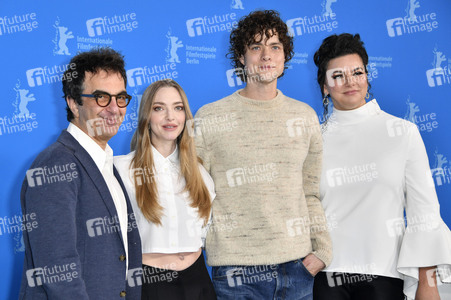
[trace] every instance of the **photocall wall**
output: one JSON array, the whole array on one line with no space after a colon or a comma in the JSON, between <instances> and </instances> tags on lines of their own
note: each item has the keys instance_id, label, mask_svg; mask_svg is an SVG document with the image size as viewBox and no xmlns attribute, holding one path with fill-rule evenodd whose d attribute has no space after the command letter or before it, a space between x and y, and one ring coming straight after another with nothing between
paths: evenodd
<instances>
[{"instance_id":1,"label":"photocall wall","mask_svg":"<svg viewBox=\"0 0 451 300\"><path fill-rule=\"evenodd\" d=\"M0 57L2 69L0 76L2 99L0 110L0 136L1 144L0 175L0 253L1 261L0 284L6 287L8 299L15 299L18 295L24 255L23 230L31 231L40 224L32 221L29 228L22 228L22 219L33 220L33 215L22 216L20 205L20 188L27 170L38 153L55 141L61 131L67 127L61 80L72 55L100 46L107 46L119 51L125 56L128 82L127 90L133 97L118 133L109 143L116 154L128 154L130 141L137 124L137 112L142 93L148 85L159 79L173 78L186 90L193 113L205 104L220 99L245 86L234 73L226 56L230 31L241 17L256 9L274 9L280 12L295 39L295 54L278 86L288 96L306 102L322 116L321 95L316 82L316 69L312 58L321 41L330 34L347 32L360 34L370 56L369 65L371 92L385 111L415 123L419 128L427 149L431 171L441 206L441 213L446 223L451 226L451 131L451 2L447 0L400 0L364 1L325 0L309 1L287 0L280 2L264 0L182 1L129 1L125 6L123 1L85 1L73 2L29 1L2 1L0 8ZM387 130L394 136L401 134L403 129L394 125Z\"/></svg>"}]
</instances>

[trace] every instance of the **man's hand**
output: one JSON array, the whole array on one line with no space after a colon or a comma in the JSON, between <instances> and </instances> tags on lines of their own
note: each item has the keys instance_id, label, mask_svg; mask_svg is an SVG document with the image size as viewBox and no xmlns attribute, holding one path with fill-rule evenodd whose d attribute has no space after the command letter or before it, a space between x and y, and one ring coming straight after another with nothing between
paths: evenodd
<instances>
[{"instance_id":1,"label":"man's hand","mask_svg":"<svg viewBox=\"0 0 451 300\"><path fill-rule=\"evenodd\" d=\"M308 255L307 255L303 261L303 263L307 270L314 276L320 271L325 268L325 265L323 261L322 261L313 254L311 253Z\"/></svg>"}]
</instances>

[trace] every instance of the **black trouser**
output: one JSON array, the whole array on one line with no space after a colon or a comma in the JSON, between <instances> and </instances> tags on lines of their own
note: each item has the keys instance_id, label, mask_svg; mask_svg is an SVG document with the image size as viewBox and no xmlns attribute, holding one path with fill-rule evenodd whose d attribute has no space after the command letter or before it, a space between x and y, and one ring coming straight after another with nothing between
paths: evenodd
<instances>
[{"instance_id":1,"label":"black trouser","mask_svg":"<svg viewBox=\"0 0 451 300\"><path fill-rule=\"evenodd\" d=\"M403 282L401 279L375 275L365 274L344 273L334 272L320 272L315 276L313 292L313 299L316 300L404 300L403 287Z\"/></svg>"},{"instance_id":2,"label":"black trouser","mask_svg":"<svg viewBox=\"0 0 451 300\"><path fill-rule=\"evenodd\" d=\"M159 299L166 300L215 300L216 296L213 285L205 265L203 253L191 266L184 270L180 271L175 271L150 267L152 266L143 265L143 273L142 300L155 300Z\"/></svg>"}]
</instances>

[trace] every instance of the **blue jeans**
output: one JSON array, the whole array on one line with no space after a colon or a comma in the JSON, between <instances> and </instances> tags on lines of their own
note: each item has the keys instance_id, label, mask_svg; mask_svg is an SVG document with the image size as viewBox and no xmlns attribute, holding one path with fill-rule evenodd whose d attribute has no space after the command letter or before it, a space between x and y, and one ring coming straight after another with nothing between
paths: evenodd
<instances>
[{"instance_id":1,"label":"blue jeans","mask_svg":"<svg viewBox=\"0 0 451 300\"><path fill-rule=\"evenodd\" d=\"M242 300L247 299L254 300L313 300L313 294L312 296L314 278L305 267L301 259L285 263L276 265L242 266L228 266L212 267L212 278L214 287L219 300Z\"/></svg>"}]
</instances>

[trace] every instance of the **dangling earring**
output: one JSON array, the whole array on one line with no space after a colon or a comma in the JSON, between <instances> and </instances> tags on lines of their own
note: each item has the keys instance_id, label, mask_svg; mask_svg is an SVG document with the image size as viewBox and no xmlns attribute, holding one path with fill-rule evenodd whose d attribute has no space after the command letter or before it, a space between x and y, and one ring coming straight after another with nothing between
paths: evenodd
<instances>
[{"instance_id":1,"label":"dangling earring","mask_svg":"<svg viewBox=\"0 0 451 300\"><path fill-rule=\"evenodd\" d=\"M331 96L329 94L325 94L322 101L323 103L323 111L324 109L323 113L324 123L325 125L327 121L328 110L329 102L329 98L327 97Z\"/></svg>"},{"instance_id":2,"label":"dangling earring","mask_svg":"<svg viewBox=\"0 0 451 300\"><path fill-rule=\"evenodd\" d=\"M326 107L329 105L329 98L328 100L329 94L325 94L327 95L324 95L324 97L322 101L323 101L323 106Z\"/></svg>"},{"instance_id":3,"label":"dangling earring","mask_svg":"<svg viewBox=\"0 0 451 300\"><path fill-rule=\"evenodd\" d=\"M369 99L370 98L370 94L371 93L367 92L365 98L365 99Z\"/></svg>"}]
</instances>

